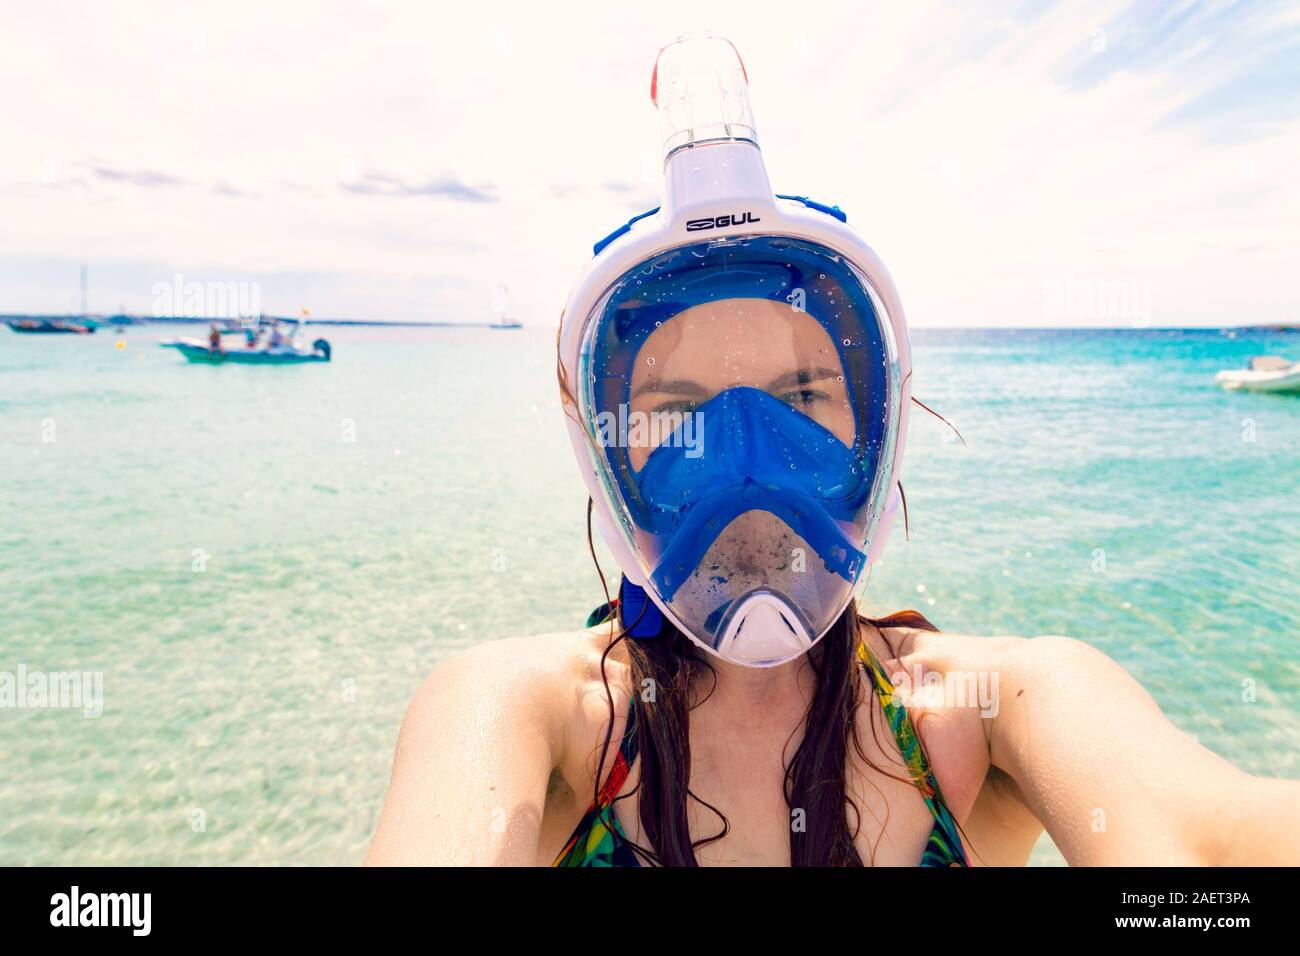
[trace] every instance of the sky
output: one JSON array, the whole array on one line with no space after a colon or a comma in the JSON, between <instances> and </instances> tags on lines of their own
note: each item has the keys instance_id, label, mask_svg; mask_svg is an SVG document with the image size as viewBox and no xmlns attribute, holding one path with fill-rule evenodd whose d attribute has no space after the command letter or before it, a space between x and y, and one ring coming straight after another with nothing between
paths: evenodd
<instances>
[{"instance_id":1,"label":"sky","mask_svg":"<svg viewBox=\"0 0 1300 956\"><path fill-rule=\"evenodd\" d=\"M268 314L383 320L485 321L502 312L530 325L553 326L594 241L660 200L662 155L648 84L657 49L679 35L709 30L732 39L744 58L760 140L774 189L838 205L891 269L912 326L1186 326L1300 322L1300 293L1291 275L1300 259L1300 6L1268 3L711 3L381 4L354 2L84 3L0 1L0 91L0 313L79 311L78 268L89 267L91 312L153 313L163 285L243 282Z\"/></svg>"}]
</instances>

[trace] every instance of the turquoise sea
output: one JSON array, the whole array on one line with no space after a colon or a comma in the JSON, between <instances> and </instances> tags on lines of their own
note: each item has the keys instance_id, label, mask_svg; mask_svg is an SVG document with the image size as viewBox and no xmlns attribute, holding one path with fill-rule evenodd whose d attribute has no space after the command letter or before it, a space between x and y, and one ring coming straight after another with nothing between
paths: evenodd
<instances>
[{"instance_id":1,"label":"turquoise sea","mask_svg":"<svg viewBox=\"0 0 1300 956\"><path fill-rule=\"evenodd\" d=\"M0 670L103 672L104 714L93 720L74 710L0 708L0 864L353 864L362 858L384 794L399 719L414 688L446 654L482 640L577 627L602 597L585 548L584 496L555 399L553 329L331 329L332 364L273 368L191 366L154 343L177 330L154 327L85 337L21 336L0 328ZM912 534L897 533L866 591L877 610L916 605L945 629L974 633L1065 634L1091 641L1131 670L1179 727L1248 772L1300 778L1300 397L1223 393L1212 376L1257 354L1300 356L1300 334L1205 331L1040 332L924 330L914 333L916 395L960 428L965 446L925 413L914 414L904 473ZM1061 859L1044 839L1034 862Z\"/></svg>"}]
</instances>

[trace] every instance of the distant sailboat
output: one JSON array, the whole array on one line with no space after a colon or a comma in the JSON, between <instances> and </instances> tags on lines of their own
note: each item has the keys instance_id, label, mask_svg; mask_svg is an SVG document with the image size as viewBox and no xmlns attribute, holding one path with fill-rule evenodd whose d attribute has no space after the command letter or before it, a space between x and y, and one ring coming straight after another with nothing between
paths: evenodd
<instances>
[{"instance_id":1,"label":"distant sailboat","mask_svg":"<svg viewBox=\"0 0 1300 956\"><path fill-rule=\"evenodd\" d=\"M96 330L96 323L87 315L87 267L82 264L80 271L81 312L79 321L52 318L24 317L7 319L6 323L14 332L33 334L93 334Z\"/></svg>"},{"instance_id":2,"label":"distant sailboat","mask_svg":"<svg viewBox=\"0 0 1300 956\"><path fill-rule=\"evenodd\" d=\"M522 327L522 323L509 316L508 295L508 289L504 286L496 286L492 292L492 311L495 319L488 324L488 328L501 329L513 329Z\"/></svg>"},{"instance_id":3,"label":"distant sailboat","mask_svg":"<svg viewBox=\"0 0 1300 956\"><path fill-rule=\"evenodd\" d=\"M500 329L513 329L522 327L522 323L511 317L504 310L503 309L497 315L493 322L489 323L489 328Z\"/></svg>"}]
</instances>

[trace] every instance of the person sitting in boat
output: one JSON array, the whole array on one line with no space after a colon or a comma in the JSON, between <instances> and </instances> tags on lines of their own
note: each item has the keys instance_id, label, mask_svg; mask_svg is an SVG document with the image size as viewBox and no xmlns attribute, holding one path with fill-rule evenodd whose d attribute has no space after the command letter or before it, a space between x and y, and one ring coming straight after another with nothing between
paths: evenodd
<instances>
[{"instance_id":1,"label":"person sitting in boat","mask_svg":"<svg viewBox=\"0 0 1300 956\"><path fill-rule=\"evenodd\" d=\"M222 333L214 322L210 327L208 339L210 353L225 353L222 344Z\"/></svg>"},{"instance_id":2,"label":"person sitting in boat","mask_svg":"<svg viewBox=\"0 0 1300 956\"><path fill-rule=\"evenodd\" d=\"M272 328L269 346L272 348L278 348L285 345L286 341L281 330L280 322L272 322Z\"/></svg>"}]
</instances>

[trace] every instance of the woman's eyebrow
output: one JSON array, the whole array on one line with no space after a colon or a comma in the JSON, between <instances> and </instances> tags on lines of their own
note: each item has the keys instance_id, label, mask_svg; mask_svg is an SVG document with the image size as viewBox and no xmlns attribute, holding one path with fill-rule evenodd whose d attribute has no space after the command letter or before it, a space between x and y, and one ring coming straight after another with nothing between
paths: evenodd
<instances>
[{"instance_id":1,"label":"woman's eyebrow","mask_svg":"<svg viewBox=\"0 0 1300 956\"><path fill-rule=\"evenodd\" d=\"M820 367L810 367L796 370L781 376L769 383L766 390L772 391L794 385L807 384L828 378L837 377L843 373L836 370Z\"/></svg>"},{"instance_id":2,"label":"woman's eyebrow","mask_svg":"<svg viewBox=\"0 0 1300 956\"><path fill-rule=\"evenodd\" d=\"M643 383L634 390L631 397L634 398L643 393L648 392L708 396L711 392L700 384L690 380L679 379L673 380L663 380L653 379Z\"/></svg>"},{"instance_id":3,"label":"woman's eyebrow","mask_svg":"<svg viewBox=\"0 0 1300 956\"><path fill-rule=\"evenodd\" d=\"M694 381L682 379L668 380L652 380L643 383L634 390L631 397L635 397L646 392L707 396L713 394L712 390ZM809 367L787 373L770 382L766 388L770 391L798 384L805 384L842 375L840 371L822 367Z\"/></svg>"}]
</instances>

